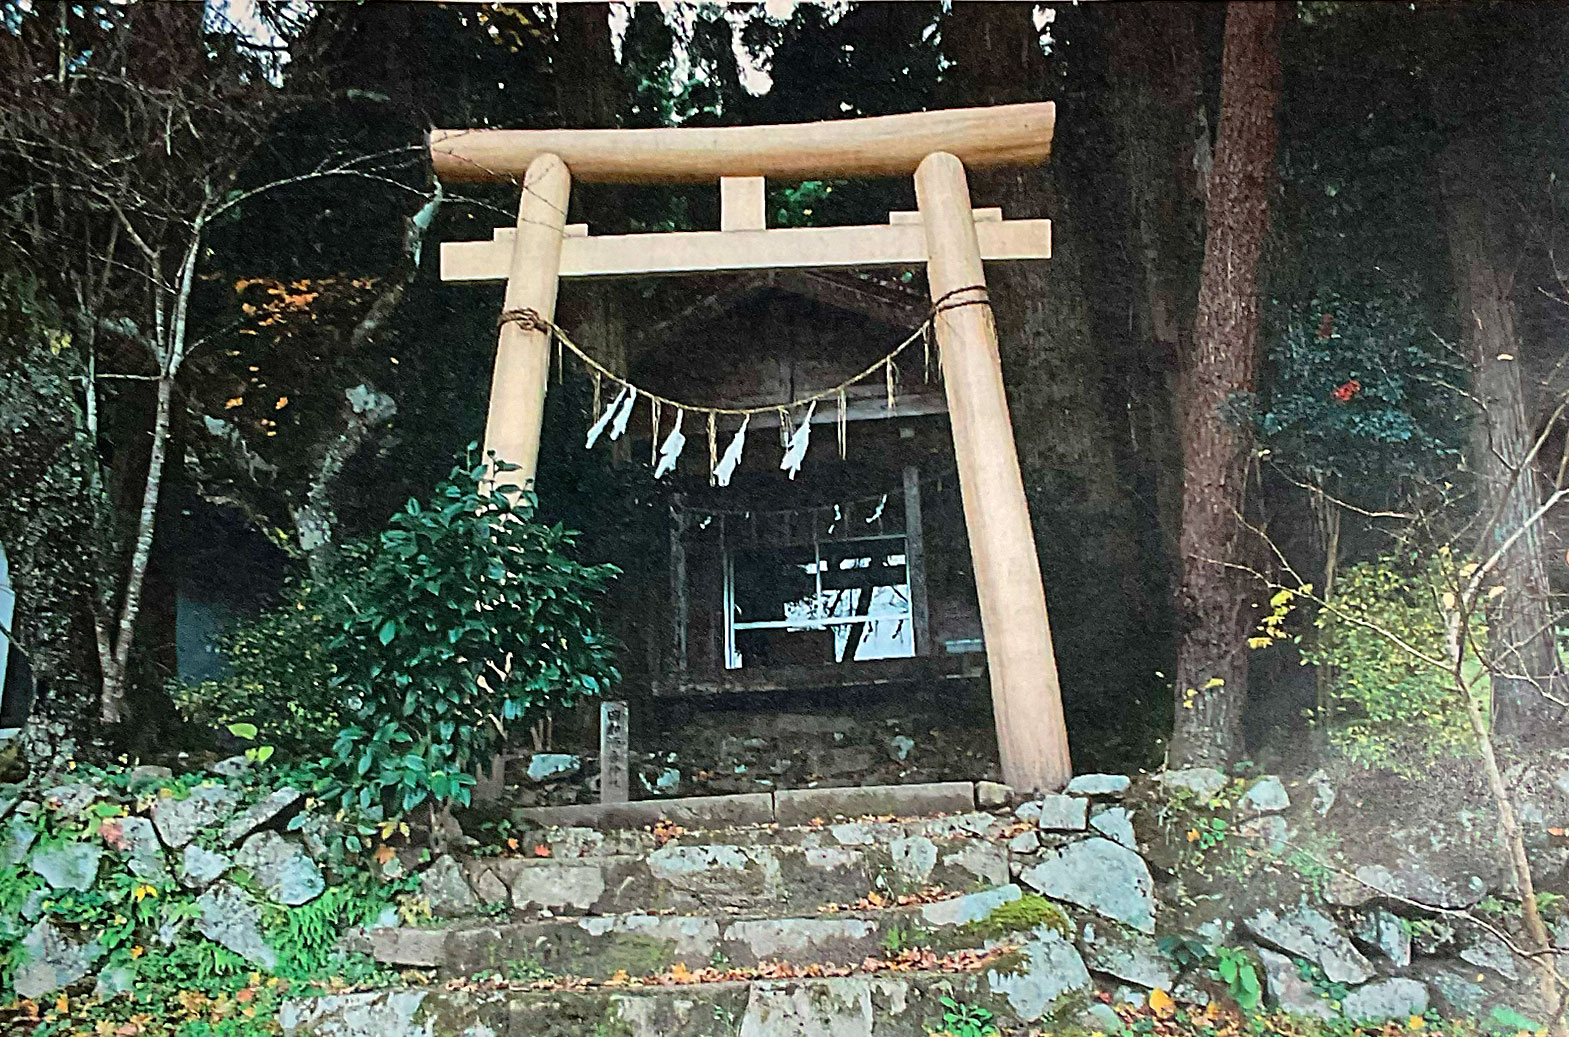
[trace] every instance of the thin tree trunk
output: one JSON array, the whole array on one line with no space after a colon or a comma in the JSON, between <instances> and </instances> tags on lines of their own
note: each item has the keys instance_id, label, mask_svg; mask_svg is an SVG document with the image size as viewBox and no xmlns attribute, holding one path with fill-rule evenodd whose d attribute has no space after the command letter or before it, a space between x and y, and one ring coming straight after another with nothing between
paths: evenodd
<instances>
[{"instance_id":1,"label":"thin tree trunk","mask_svg":"<svg viewBox=\"0 0 1569 1037\"><path fill-rule=\"evenodd\" d=\"M1478 478L1484 524L1477 552L1485 557L1525 524L1541 502L1530 459L1534 439L1526 407L1510 274L1497 215L1489 211L1488 148L1474 140L1461 140L1447 148L1441 158L1441 176L1451 264L1458 301L1462 344L1473 365L1473 393L1478 409L1472 432L1470 466ZM1557 668L1553 616L1548 579L1547 545L1539 525L1534 524L1512 545L1500 567L1502 594L1489 604L1488 615L1495 730L1499 735L1522 741L1558 745L1562 740L1563 711L1540 693Z\"/></svg>"},{"instance_id":2,"label":"thin tree trunk","mask_svg":"<svg viewBox=\"0 0 1569 1037\"><path fill-rule=\"evenodd\" d=\"M157 399L150 451L136 535L112 643L101 634L99 638L103 683L101 717L105 723L118 723L125 719L124 704L129 661L143 589L154 537L173 402L174 374L165 372L157 381Z\"/></svg>"},{"instance_id":3,"label":"thin tree trunk","mask_svg":"<svg viewBox=\"0 0 1569 1037\"><path fill-rule=\"evenodd\" d=\"M1234 411L1255 390L1260 319L1258 288L1260 259L1268 225L1268 202L1278 134L1275 112L1281 81L1278 41L1286 5L1232 1L1227 7L1219 122L1214 164L1208 183L1207 229L1194 339L1179 379L1184 478L1180 547L1182 576L1176 600L1182 624L1175 675L1176 715L1168 759L1175 765L1221 765L1242 752L1242 715L1247 693L1246 635L1249 621L1249 589L1233 565L1245 559L1242 522L1252 442L1245 415Z\"/></svg>"},{"instance_id":4,"label":"thin tree trunk","mask_svg":"<svg viewBox=\"0 0 1569 1037\"><path fill-rule=\"evenodd\" d=\"M1446 610L1445 621L1446 643L1454 681L1461 697L1470 727L1477 743L1490 794L1499 813L1500 833L1521 901L1522 916L1530 943L1529 950L1539 955L1531 961L1545 1009L1550 1013L1551 1031L1554 1037L1565 1037L1567 1031L1562 1014L1562 996L1553 946L1542 917L1520 823L1513 807L1493 746L1486 720L1466 678L1464 664L1466 632L1464 618L1476 604L1477 596L1474 586L1457 608ZM1537 522L1537 515L1527 519L1534 526Z\"/></svg>"}]
</instances>

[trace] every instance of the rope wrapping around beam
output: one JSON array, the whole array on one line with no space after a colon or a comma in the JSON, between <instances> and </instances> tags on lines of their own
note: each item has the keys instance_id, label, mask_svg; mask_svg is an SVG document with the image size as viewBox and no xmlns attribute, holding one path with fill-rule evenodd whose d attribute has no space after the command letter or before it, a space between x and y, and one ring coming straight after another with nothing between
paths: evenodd
<instances>
[{"instance_id":1,"label":"rope wrapping around beam","mask_svg":"<svg viewBox=\"0 0 1569 1037\"><path fill-rule=\"evenodd\" d=\"M922 341L929 359L932 326L937 316L950 310L970 306L991 306L986 285L969 285L949 291L935 300L921 324L885 355L849 378L829 388L785 402L746 407L726 407L689 403L645 390L602 364L576 343L556 324L531 308L506 309L498 316L497 327L515 325L524 330L544 333L580 360L593 376L596 405L599 401L601 381L606 379L648 398L656 409L660 406L709 415L711 420L720 415L744 417L778 412L788 422L788 410L835 398L843 421L843 396L849 388L884 370L890 412L893 407L895 382L897 373L896 359L918 340ZM978 293L973 299L958 298L968 293ZM931 364L928 358L925 363L929 375Z\"/></svg>"}]
</instances>

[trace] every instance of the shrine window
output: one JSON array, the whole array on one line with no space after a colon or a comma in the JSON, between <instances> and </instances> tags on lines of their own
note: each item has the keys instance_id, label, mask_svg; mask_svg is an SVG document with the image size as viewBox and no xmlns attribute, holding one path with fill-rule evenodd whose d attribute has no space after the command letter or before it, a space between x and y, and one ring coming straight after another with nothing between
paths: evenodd
<instances>
[{"instance_id":1,"label":"shrine window","mask_svg":"<svg viewBox=\"0 0 1569 1037\"><path fill-rule=\"evenodd\" d=\"M779 665L824 664L912 657L916 654L906 539L901 533L776 546L753 546L725 551L725 668L734 669Z\"/></svg>"}]
</instances>

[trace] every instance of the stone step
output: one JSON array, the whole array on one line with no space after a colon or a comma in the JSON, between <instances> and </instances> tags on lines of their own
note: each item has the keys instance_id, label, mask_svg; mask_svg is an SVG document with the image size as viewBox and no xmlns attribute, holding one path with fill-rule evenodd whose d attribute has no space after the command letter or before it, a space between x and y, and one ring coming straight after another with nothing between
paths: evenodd
<instances>
[{"instance_id":1,"label":"stone step","mask_svg":"<svg viewBox=\"0 0 1569 1037\"><path fill-rule=\"evenodd\" d=\"M973 837L998 839L1015 830L1034 827L1008 812L972 811L955 814L911 819L883 820L874 817L797 825L762 824L709 827L687 830L681 827L663 828L657 836L652 830L616 829L605 831L583 826L560 826L530 831L518 836L519 847L526 853L542 846L555 858L632 855L650 853L664 845L802 846L807 847L886 845L898 840L919 837L938 839Z\"/></svg>"},{"instance_id":2,"label":"stone step","mask_svg":"<svg viewBox=\"0 0 1569 1037\"><path fill-rule=\"evenodd\" d=\"M457 925L439 928L388 927L369 931L361 946L388 966L438 968L445 976L466 977L527 961L558 975L603 981L622 971L634 977L657 975L679 964L693 970L718 963L739 968L784 961L794 965L849 964L919 945L944 952L984 946L984 938L964 926L986 918L996 907L1021 898L1021 887L1012 884L926 904L795 917L704 915L613 914L486 925Z\"/></svg>"},{"instance_id":3,"label":"stone step","mask_svg":"<svg viewBox=\"0 0 1569 1037\"><path fill-rule=\"evenodd\" d=\"M780 790L776 792L633 801L625 803L519 808L511 812L516 822L537 827L584 826L605 830L644 828L665 821L694 828L711 828L742 824L800 824L816 818L830 819L888 815L906 817L964 812L1003 805L1014 795L1011 789L995 782L959 782Z\"/></svg>"},{"instance_id":4,"label":"stone step","mask_svg":"<svg viewBox=\"0 0 1569 1037\"><path fill-rule=\"evenodd\" d=\"M933 885L958 892L1000 886L1011 881L1007 846L975 837L898 836L886 842L842 843L829 832L821 845L759 845L671 842L647 853L567 857L483 857L464 860L452 888L432 897L432 907L449 917L495 910L499 904L515 915L565 914L692 913L733 911L811 913L825 905L850 903L875 892L897 895Z\"/></svg>"},{"instance_id":5,"label":"stone step","mask_svg":"<svg viewBox=\"0 0 1569 1037\"><path fill-rule=\"evenodd\" d=\"M558 990L494 988L452 989L422 988L333 995L287 1002L279 1018L285 1037L380 1037L418 1033L424 1037L456 1037L483 1034L493 1037L581 1037L592 1034L614 1034L620 1037L715 1037L716 1033L754 1037L922 1037L942 1029L943 997L990 1010L1001 1025L1078 1012L1089 1002L1082 992L1042 1000L1049 989L1027 990L1004 969L985 969L971 972L889 972L828 978L748 980L645 987L599 987ZM1091 1028L1110 1029L1104 1020Z\"/></svg>"}]
</instances>

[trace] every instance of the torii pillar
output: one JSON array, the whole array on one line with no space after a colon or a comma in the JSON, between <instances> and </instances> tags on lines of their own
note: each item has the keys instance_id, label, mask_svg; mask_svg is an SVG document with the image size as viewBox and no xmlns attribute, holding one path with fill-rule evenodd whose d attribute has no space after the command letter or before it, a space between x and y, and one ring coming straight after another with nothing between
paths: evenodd
<instances>
[{"instance_id":1,"label":"torii pillar","mask_svg":"<svg viewBox=\"0 0 1569 1037\"><path fill-rule=\"evenodd\" d=\"M449 180L523 180L518 224L487 241L443 244L444 280L507 280L506 309L527 309L552 320L559 277L625 276L803 267L900 265L926 261L931 297L942 304L935 322L982 621L1003 778L1023 792L1061 788L1072 772L1044 591L1003 384L995 322L985 292L983 259L1045 259L1051 251L1048 220L1002 220L995 210L972 210L965 165L980 168L1039 162L1049 156L1055 106L1045 102L818 123L752 127L615 130L437 130L429 145L438 174ZM685 182L721 179L724 212L720 230L594 237L564 221L572 178L590 182ZM762 216L763 177L796 180L914 174L919 220L893 213L888 226L766 229ZM521 469L519 483L531 487L537 458L549 362L546 332L507 323L501 330L486 433L486 447Z\"/></svg>"}]
</instances>

